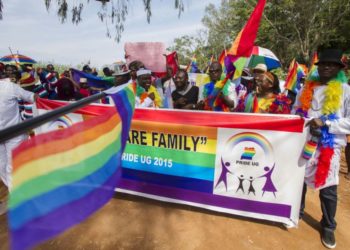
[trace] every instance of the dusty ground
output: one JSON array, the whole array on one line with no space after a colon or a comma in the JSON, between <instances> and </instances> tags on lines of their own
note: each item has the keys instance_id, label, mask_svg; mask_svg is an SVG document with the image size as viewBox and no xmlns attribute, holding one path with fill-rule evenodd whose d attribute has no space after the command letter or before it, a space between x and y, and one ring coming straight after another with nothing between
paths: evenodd
<instances>
[{"instance_id":1,"label":"dusty ground","mask_svg":"<svg viewBox=\"0 0 350 250\"><path fill-rule=\"evenodd\" d=\"M70 229L61 235L37 248L42 250L53 249L87 249L91 250L98 249L198 249L267 249L272 250L279 249L325 249L320 241L319 226L318 222L321 217L317 192L309 190L307 197L306 217L300 222L298 229L286 229L278 223L273 223L217 213L191 207L160 202L128 195L118 194L100 210L83 223ZM343 166L339 194L339 199L337 215L338 227L336 233L337 249L350 249L350 182L344 178L345 169ZM8 249L8 233L6 216L2 215L0 219L0 249ZM0 190L0 198L4 192Z\"/></svg>"}]
</instances>

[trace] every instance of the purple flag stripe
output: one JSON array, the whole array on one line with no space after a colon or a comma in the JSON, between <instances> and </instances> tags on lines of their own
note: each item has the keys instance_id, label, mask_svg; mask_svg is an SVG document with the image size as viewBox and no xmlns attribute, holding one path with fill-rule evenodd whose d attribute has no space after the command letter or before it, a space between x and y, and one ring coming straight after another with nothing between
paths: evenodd
<instances>
[{"instance_id":1,"label":"purple flag stripe","mask_svg":"<svg viewBox=\"0 0 350 250\"><path fill-rule=\"evenodd\" d=\"M129 100L126 91L128 91L129 90L125 90L117 93L111 96L114 102L118 113L119 113L122 120L122 131L121 135L122 141L122 151L124 151L128 137L129 132L131 124L131 121L133 113L133 108L131 105L130 101L135 101L133 100Z\"/></svg>"},{"instance_id":2,"label":"purple flag stripe","mask_svg":"<svg viewBox=\"0 0 350 250\"><path fill-rule=\"evenodd\" d=\"M98 188L84 197L80 199L65 205L54 211L44 216L29 222L20 229L11 232L11 239L21 239L20 241L16 240L12 240L11 245L12 243L11 249L17 250L30 248L38 243L46 240L62 232L68 228L82 221L105 204L114 194L114 190L120 176L120 171L116 170L113 174L100 188Z\"/></svg>"},{"instance_id":3,"label":"purple flag stripe","mask_svg":"<svg viewBox=\"0 0 350 250\"><path fill-rule=\"evenodd\" d=\"M270 203L248 200L230 197L222 196L211 194L198 192L182 189L174 188L170 188L163 186L155 185L157 184L142 183L135 181L122 178L119 183L118 188L125 189L137 192L159 196L164 197L207 205L230 209L238 210L248 212L252 212L260 214L270 215L282 217L286 218L290 218L291 212L291 206L289 205Z\"/></svg>"}]
</instances>

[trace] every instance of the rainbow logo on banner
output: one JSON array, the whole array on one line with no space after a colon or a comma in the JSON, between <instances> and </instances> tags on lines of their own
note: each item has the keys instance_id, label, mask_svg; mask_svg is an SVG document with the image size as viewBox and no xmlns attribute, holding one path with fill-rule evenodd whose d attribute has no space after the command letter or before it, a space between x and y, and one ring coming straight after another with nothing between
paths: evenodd
<instances>
[{"instance_id":1,"label":"rainbow logo on banner","mask_svg":"<svg viewBox=\"0 0 350 250\"><path fill-rule=\"evenodd\" d=\"M244 152L241 157L241 160L252 160L253 156L257 153L256 152L254 147L245 147L244 150Z\"/></svg>"},{"instance_id":2,"label":"rainbow logo on banner","mask_svg":"<svg viewBox=\"0 0 350 250\"><path fill-rule=\"evenodd\" d=\"M233 148L238 144L242 142L247 142L247 141L255 143L259 145L263 150L266 155L270 155L273 151L271 143L264 137L261 135L257 133L251 132L241 132L243 133L239 133L231 137L227 142L227 146L229 146L229 148Z\"/></svg>"}]
</instances>

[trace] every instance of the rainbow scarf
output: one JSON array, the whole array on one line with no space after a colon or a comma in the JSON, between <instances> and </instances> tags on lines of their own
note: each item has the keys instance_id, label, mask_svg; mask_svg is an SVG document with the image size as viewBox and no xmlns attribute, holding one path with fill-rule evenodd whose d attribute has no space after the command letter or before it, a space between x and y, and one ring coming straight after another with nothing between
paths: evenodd
<instances>
[{"instance_id":1,"label":"rainbow scarf","mask_svg":"<svg viewBox=\"0 0 350 250\"><path fill-rule=\"evenodd\" d=\"M267 98L260 98L255 95L257 94L249 93L245 98L241 98L236 109L237 112L254 113L259 113L284 114L290 114L290 108L291 102L289 98L285 95L283 94L274 95L273 97Z\"/></svg>"},{"instance_id":2,"label":"rainbow scarf","mask_svg":"<svg viewBox=\"0 0 350 250\"><path fill-rule=\"evenodd\" d=\"M9 204L9 224L12 249L27 249L62 232L72 226L82 221L105 204L113 195L120 174L121 158L127 139L134 108L134 93L131 87L123 85L115 88L116 92L109 90L108 93L115 102L115 106L102 115L93 118L76 124L66 129L54 131L36 136L30 140L23 142L13 153L13 187L10 193Z\"/></svg>"},{"instance_id":3,"label":"rainbow scarf","mask_svg":"<svg viewBox=\"0 0 350 250\"><path fill-rule=\"evenodd\" d=\"M327 120L333 121L338 119L336 113L341 106L342 90L342 84L347 84L347 79L345 73L341 70L336 77L328 82L324 93L325 95L325 99L322 107L320 119L324 122ZM321 129L321 136L318 145L320 153L317 165L317 170L315 176L315 188L322 187L325 183L329 172L331 162L334 152L334 141L335 135L330 133L327 126L323 126ZM305 117L308 117L308 111L311 107L311 103L312 101L314 88L321 85L320 80L316 69L312 69L309 75L304 88L300 96L300 105L295 112Z\"/></svg>"},{"instance_id":4,"label":"rainbow scarf","mask_svg":"<svg viewBox=\"0 0 350 250\"><path fill-rule=\"evenodd\" d=\"M146 98L147 98L150 93L154 93L155 97L154 101L153 102L155 107L159 108L163 107L163 104L162 99L157 90L152 84L147 92L145 89L135 82L136 90L136 96L139 97L141 103L143 103Z\"/></svg>"}]
</instances>

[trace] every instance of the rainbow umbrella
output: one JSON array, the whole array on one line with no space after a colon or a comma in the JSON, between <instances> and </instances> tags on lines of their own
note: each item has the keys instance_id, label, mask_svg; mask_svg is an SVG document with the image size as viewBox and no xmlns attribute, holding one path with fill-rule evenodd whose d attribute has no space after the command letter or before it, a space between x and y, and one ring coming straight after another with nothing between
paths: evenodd
<instances>
[{"instance_id":1,"label":"rainbow umbrella","mask_svg":"<svg viewBox=\"0 0 350 250\"><path fill-rule=\"evenodd\" d=\"M253 68L258 64L261 63L265 64L269 70L281 67L281 64L279 60L276 56L271 50L257 46L254 46L252 52L251 56L247 62L246 67Z\"/></svg>"},{"instance_id":2,"label":"rainbow umbrella","mask_svg":"<svg viewBox=\"0 0 350 250\"><path fill-rule=\"evenodd\" d=\"M0 57L0 62L7 64L33 64L38 63L35 60L29 57L19 54L12 54L10 55L5 56L1 58Z\"/></svg>"}]
</instances>

